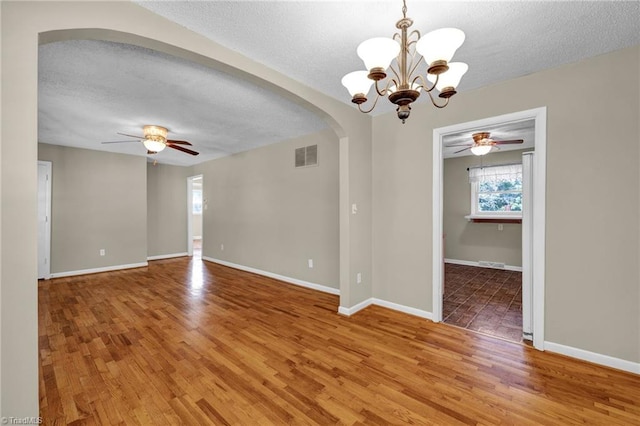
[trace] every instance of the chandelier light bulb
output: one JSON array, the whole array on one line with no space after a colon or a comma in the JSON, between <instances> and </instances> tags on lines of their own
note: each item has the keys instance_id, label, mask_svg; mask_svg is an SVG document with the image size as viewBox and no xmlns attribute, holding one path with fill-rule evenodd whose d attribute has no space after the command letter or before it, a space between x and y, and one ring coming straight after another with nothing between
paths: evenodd
<instances>
[{"instance_id":1,"label":"chandelier light bulb","mask_svg":"<svg viewBox=\"0 0 640 426\"><path fill-rule=\"evenodd\" d=\"M419 39L416 45L417 52L423 56L427 64L430 65L437 61L444 61L449 62L453 57L457 49L461 46L465 39L465 35L463 31L455 28L442 28L428 33Z\"/></svg>"},{"instance_id":2,"label":"chandelier light bulb","mask_svg":"<svg viewBox=\"0 0 640 426\"><path fill-rule=\"evenodd\" d=\"M474 155L479 156L485 155L489 153L492 149L492 145L478 145L471 147L471 151Z\"/></svg>"},{"instance_id":3,"label":"chandelier light bulb","mask_svg":"<svg viewBox=\"0 0 640 426\"><path fill-rule=\"evenodd\" d=\"M357 51L358 56L362 59L368 71L378 68L385 70L389 67L394 58L396 58L400 50L400 45L394 40L390 38L379 37L370 39L363 42L358 46Z\"/></svg>"}]
</instances>

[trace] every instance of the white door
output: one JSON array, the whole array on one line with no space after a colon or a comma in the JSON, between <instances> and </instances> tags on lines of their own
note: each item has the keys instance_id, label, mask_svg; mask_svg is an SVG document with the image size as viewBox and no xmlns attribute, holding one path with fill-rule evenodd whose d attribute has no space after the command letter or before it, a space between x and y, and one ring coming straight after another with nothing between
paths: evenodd
<instances>
[{"instance_id":1,"label":"white door","mask_svg":"<svg viewBox=\"0 0 640 426\"><path fill-rule=\"evenodd\" d=\"M51 162L38 161L38 278L50 279L50 242L51 200Z\"/></svg>"},{"instance_id":2,"label":"white door","mask_svg":"<svg viewBox=\"0 0 640 426\"><path fill-rule=\"evenodd\" d=\"M533 168L534 152L525 152L522 156L523 163L522 202L522 306L523 338L526 340L533 340L533 219L533 206L535 194L533 192Z\"/></svg>"}]
</instances>

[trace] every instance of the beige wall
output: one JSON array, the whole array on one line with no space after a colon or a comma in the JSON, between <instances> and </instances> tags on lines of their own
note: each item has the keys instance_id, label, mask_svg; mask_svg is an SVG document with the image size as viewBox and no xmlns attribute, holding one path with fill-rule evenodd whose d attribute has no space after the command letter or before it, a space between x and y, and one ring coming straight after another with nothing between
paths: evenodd
<instances>
[{"instance_id":1,"label":"beige wall","mask_svg":"<svg viewBox=\"0 0 640 426\"><path fill-rule=\"evenodd\" d=\"M146 262L147 252L147 233L146 176L145 157L140 157L44 144L38 144L38 160L52 161L51 269L51 273L61 273L81 270ZM105 249L105 256L99 256L100 249Z\"/></svg>"},{"instance_id":2,"label":"beige wall","mask_svg":"<svg viewBox=\"0 0 640 426\"><path fill-rule=\"evenodd\" d=\"M169 255L187 252L187 177L192 175L190 167L186 167L147 163L147 214L148 256Z\"/></svg>"},{"instance_id":3,"label":"beige wall","mask_svg":"<svg viewBox=\"0 0 640 426\"><path fill-rule=\"evenodd\" d=\"M443 228L445 236L445 258L475 262L482 261L500 262L510 266L522 266L522 226L518 224L503 224L503 230L499 232L497 224L469 222L464 216L469 215L471 207L471 186L469 182L467 168L478 166L481 159L473 154L468 156L444 159L443 174L444 178L443 189ZM482 158L483 165L495 165L522 162L522 153L533 150L513 150L490 153Z\"/></svg>"},{"instance_id":4,"label":"beige wall","mask_svg":"<svg viewBox=\"0 0 640 426\"><path fill-rule=\"evenodd\" d=\"M547 105L547 182L545 340L634 362L640 362L640 278L637 264L639 253L639 190L640 182L639 81L640 47L636 46L576 63L456 95L445 110L437 110L425 104L415 107L406 125L400 125L393 113L374 118L373 156L374 218L373 234L374 254L374 296L400 304L428 311L432 309L431 262L432 228L432 129ZM605 76L623 90L611 90L610 86L596 84Z\"/></svg>"},{"instance_id":5,"label":"beige wall","mask_svg":"<svg viewBox=\"0 0 640 426\"><path fill-rule=\"evenodd\" d=\"M203 256L258 269L334 288L339 288L338 145L335 135L329 130L319 133L287 141L194 166L194 174L203 174L204 198L207 208L204 212ZM318 145L318 166L294 168L294 149L314 144ZM308 259L313 259L314 268L308 268Z\"/></svg>"}]
</instances>

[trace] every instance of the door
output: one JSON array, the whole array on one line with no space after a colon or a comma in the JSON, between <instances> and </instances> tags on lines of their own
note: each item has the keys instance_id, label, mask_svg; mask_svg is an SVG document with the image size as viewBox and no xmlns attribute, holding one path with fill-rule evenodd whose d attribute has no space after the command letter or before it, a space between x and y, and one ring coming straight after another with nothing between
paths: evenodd
<instances>
[{"instance_id":1,"label":"door","mask_svg":"<svg viewBox=\"0 0 640 426\"><path fill-rule=\"evenodd\" d=\"M50 279L50 259L51 205L51 178L52 162L38 161L38 279Z\"/></svg>"}]
</instances>

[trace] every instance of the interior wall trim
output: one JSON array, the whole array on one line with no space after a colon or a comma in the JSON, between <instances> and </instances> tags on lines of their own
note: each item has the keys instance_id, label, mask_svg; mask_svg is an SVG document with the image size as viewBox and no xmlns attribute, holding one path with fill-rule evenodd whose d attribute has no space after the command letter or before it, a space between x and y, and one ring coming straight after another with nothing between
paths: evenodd
<instances>
[{"instance_id":1,"label":"interior wall trim","mask_svg":"<svg viewBox=\"0 0 640 426\"><path fill-rule=\"evenodd\" d=\"M373 304L383 307L415 316L430 320L433 318L432 312L426 311L411 307L387 301L381 299L373 298Z\"/></svg>"},{"instance_id":2,"label":"interior wall trim","mask_svg":"<svg viewBox=\"0 0 640 426\"><path fill-rule=\"evenodd\" d=\"M90 274L128 269L139 268L148 266L148 262L141 262L139 263L126 264L120 265L116 265L104 267L62 272L51 273L51 278L57 278L73 276Z\"/></svg>"},{"instance_id":3,"label":"interior wall trim","mask_svg":"<svg viewBox=\"0 0 640 426\"><path fill-rule=\"evenodd\" d=\"M148 261L166 259L173 258L189 256L187 252L182 252L180 253L166 254L162 255L158 255L148 256L147 259Z\"/></svg>"},{"instance_id":4,"label":"interior wall trim","mask_svg":"<svg viewBox=\"0 0 640 426\"><path fill-rule=\"evenodd\" d=\"M340 291L339 289L326 286L297 279L250 267L241 265L226 261L205 256L202 256L202 260L241 270L276 279L285 282L319 291L336 295L340 295Z\"/></svg>"},{"instance_id":5,"label":"interior wall trim","mask_svg":"<svg viewBox=\"0 0 640 426\"><path fill-rule=\"evenodd\" d=\"M338 312L339 314L347 316L350 316L364 309L372 304L373 304L373 298L369 298L349 308L348 308L341 306L339 307Z\"/></svg>"},{"instance_id":6,"label":"interior wall trim","mask_svg":"<svg viewBox=\"0 0 640 426\"><path fill-rule=\"evenodd\" d=\"M350 316L362 310L371 305L375 305L426 319L432 320L432 313L430 312L392 302L376 298L370 298L357 304L350 308L340 306L338 312L343 315Z\"/></svg>"},{"instance_id":7,"label":"interior wall trim","mask_svg":"<svg viewBox=\"0 0 640 426\"><path fill-rule=\"evenodd\" d=\"M505 265L505 268L497 268L489 266L479 265L479 262L469 261L465 260L451 259L445 258L444 261L446 263L461 265L468 266L485 268L503 270L507 270L511 271L522 272L522 267L520 266Z\"/></svg>"},{"instance_id":8,"label":"interior wall trim","mask_svg":"<svg viewBox=\"0 0 640 426\"><path fill-rule=\"evenodd\" d=\"M625 360L593 352L556 343L547 341L544 342L545 350L574 358L617 369L637 374L640 374L640 363Z\"/></svg>"}]
</instances>

